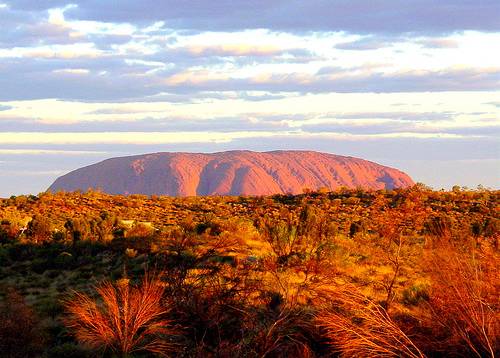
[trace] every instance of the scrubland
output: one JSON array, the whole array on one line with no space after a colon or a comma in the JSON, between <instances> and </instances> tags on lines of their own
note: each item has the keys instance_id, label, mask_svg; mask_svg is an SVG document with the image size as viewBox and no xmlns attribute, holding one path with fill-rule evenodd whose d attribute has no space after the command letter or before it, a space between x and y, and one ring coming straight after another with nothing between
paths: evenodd
<instances>
[{"instance_id":1,"label":"scrubland","mask_svg":"<svg viewBox=\"0 0 500 358\"><path fill-rule=\"evenodd\" d=\"M139 357L162 356L187 357L474 357L493 357L500 354L500 204L500 191L457 189L450 191L433 191L421 184L408 189L376 191L348 190L309 192L297 196L282 195L262 197L199 197L179 198L135 195L114 196L92 191L12 197L0 200L0 350L5 357Z\"/></svg>"}]
</instances>

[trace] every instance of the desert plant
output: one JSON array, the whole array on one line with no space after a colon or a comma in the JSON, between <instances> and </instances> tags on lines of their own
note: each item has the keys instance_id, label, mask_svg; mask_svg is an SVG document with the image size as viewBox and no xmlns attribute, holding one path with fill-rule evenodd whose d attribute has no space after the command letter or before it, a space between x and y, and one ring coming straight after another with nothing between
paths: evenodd
<instances>
[{"instance_id":1,"label":"desert plant","mask_svg":"<svg viewBox=\"0 0 500 358\"><path fill-rule=\"evenodd\" d=\"M251 341L254 351L261 357L312 357L314 354L310 345L310 339L314 332L314 328L311 317L311 313L303 309L291 310L287 309L273 315L267 312L267 317L259 317L255 325L254 330L258 332Z\"/></svg>"},{"instance_id":2,"label":"desert plant","mask_svg":"<svg viewBox=\"0 0 500 358\"><path fill-rule=\"evenodd\" d=\"M423 302L427 302L429 299L429 295L428 291L429 289L428 285L424 284L416 284L409 287L402 292L402 303L408 306L417 305Z\"/></svg>"},{"instance_id":3,"label":"desert plant","mask_svg":"<svg viewBox=\"0 0 500 358\"><path fill-rule=\"evenodd\" d=\"M165 288L158 276L145 274L140 286L131 285L128 279L123 279L115 283L105 282L95 288L100 299L99 301L84 293L75 293L74 297L64 302L68 315L65 319L65 323L74 333L79 342L95 349L109 350L124 356L136 351L147 351L163 356L172 350L174 346L169 340L176 331L171 321L165 315L169 312L162 304L162 299Z\"/></svg>"},{"instance_id":4,"label":"desert plant","mask_svg":"<svg viewBox=\"0 0 500 358\"><path fill-rule=\"evenodd\" d=\"M451 334L450 341L457 341L463 344L457 349L461 351L467 350L478 357L488 356L493 357L500 352L500 305L498 295L500 284L500 269L498 253L487 248L479 249L470 248L465 252L461 252L448 241L440 241L438 245L433 251L429 265L432 282L432 289L428 306L432 312L434 321L439 323L447 332Z\"/></svg>"},{"instance_id":5,"label":"desert plant","mask_svg":"<svg viewBox=\"0 0 500 358\"><path fill-rule=\"evenodd\" d=\"M47 218L40 215L35 215L32 219L27 226L27 234L31 239L34 243L41 243L50 240L52 234L52 230L51 225Z\"/></svg>"},{"instance_id":6,"label":"desert plant","mask_svg":"<svg viewBox=\"0 0 500 358\"><path fill-rule=\"evenodd\" d=\"M4 357L25 357L36 356L40 351L42 346L43 340L40 332L38 319L34 312L25 302L23 297L16 291L12 289L8 289L5 298L0 303L0 355Z\"/></svg>"},{"instance_id":7,"label":"desert plant","mask_svg":"<svg viewBox=\"0 0 500 358\"><path fill-rule=\"evenodd\" d=\"M379 304L374 302L354 288L354 287L340 289L334 293L334 307L318 315L317 322L325 331L326 336L336 351L344 357L406 357L419 358L426 357L413 342L398 326L391 318L385 309Z\"/></svg>"}]
</instances>

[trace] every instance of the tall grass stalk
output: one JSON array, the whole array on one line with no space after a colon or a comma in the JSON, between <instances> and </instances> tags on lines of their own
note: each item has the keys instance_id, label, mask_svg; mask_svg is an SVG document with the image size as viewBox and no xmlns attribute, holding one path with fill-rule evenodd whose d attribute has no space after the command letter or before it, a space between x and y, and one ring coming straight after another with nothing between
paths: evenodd
<instances>
[{"instance_id":1,"label":"tall grass stalk","mask_svg":"<svg viewBox=\"0 0 500 358\"><path fill-rule=\"evenodd\" d=\"M163 356L172 351L174 345L169 342L169 336L176 333L173 324L165 315L169 312L162 304L162 299L165 288L158 276L154 275L145 275L140 286L133 286L126 278L115 283L105 282L96 287L98 300L84 293L75 293L74 297L66 301L65 305L68 315L65 319L66 326L73 332L79 342L95 349L109 350L120 355L125 356L138 351L147 351Z\"/></svg>"}]
</instances>

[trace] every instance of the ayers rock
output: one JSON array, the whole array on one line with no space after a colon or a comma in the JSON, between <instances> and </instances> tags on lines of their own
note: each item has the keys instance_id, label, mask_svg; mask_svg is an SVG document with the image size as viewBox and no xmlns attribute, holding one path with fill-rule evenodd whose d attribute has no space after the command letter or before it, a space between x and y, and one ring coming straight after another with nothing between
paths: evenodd
<instances>
[{"instance_id":1,"label":"ayers rock","mask_svg":"<svg viewBox=\"0 0 500 358\"><path fill-rule=\"evenodd\" d=\"M178 196L213 195L262 195L284 193L301 194L305 188L317 190L322 187L334 189L343 186L352 188L379 189L413 186L413 181L409 176L399 170L356 158L309 151L279 151L263 152L241 151L229 151L209 154L195 153L158 153L107 159L99 163L78 169L58 178L48 189L53 192L62 191L86 190L90 188L98 189L111 194L150 194Z\"/></svg>"}]
</instances>

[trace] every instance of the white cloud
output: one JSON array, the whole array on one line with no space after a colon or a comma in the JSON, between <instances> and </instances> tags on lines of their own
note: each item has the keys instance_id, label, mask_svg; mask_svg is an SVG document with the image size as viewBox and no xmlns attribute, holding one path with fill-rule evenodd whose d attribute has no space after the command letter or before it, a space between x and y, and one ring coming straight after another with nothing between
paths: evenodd
<instances>
[{"instance_id":1,"label":"white cloud","mask_svg":"<svg viewBox=\"0 0 500 358\"><path fill-rule=\"evenodd\" d=\"M76 69L69 68L67 69L60 69L52 71L54 73L70 74L77 75L85 75L89 73L90 71L87 69L82 69L74 68Z\"/></svg>"},{"instance_id":2,"label":"white cloud","mask_svg":"<svg viewBox=\"0 0 500 358\"><path fill-rule=\"evenodd\" d=\"M66 60L77 59L95 59L104 55L103 51L96 48L93 43L76 43L78 44L54 45L31 47L16 47L8 49L0 49L0 58L22 58L43 59L62 59Z\"/></svg>"},{"instance_id":3,"label":"white cloud","mask_svg":"<svg viewBox=\"0 0 500 358\"><path fill-rule=\"evenodd\" d=\"M179 144L188 143L225 143L240 139L251 138L293 137L310 139L321 138L361 141L388 138L464 138L467 137L460 134L440 133L416 133L410 132L373 134L361 135L343 132L310 133L297 130L291 131L273 132L269 131L221 132L198 132L194 131L186 132L100 132L84 133L80 132L70 133L12 132L0 133L0 142L10 145L18 145L27 143L41 145L71 145L94 144L123 144L146 145Z\"/></svg>"},{"instance_id":4,"label":"white cloud","mask_svg":"<svg viewBox=\"0 0 500 358\"><path fill-rule=\"evenodd\" d=\"M273 136L273 133L257 132L258 133L246 132L218 133L216 132L171 132L167 133L163 132L102 132L80 133L45 133L37 132L33 133L27 132L5 132L0 134L0 142L4 144L46 144L54 145L77 144L150 144L194 143L198 142L203 143L219 143L228 142L237 139L253 137L257 136L266 137Z\"/></svg>"}]
</instances>

